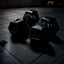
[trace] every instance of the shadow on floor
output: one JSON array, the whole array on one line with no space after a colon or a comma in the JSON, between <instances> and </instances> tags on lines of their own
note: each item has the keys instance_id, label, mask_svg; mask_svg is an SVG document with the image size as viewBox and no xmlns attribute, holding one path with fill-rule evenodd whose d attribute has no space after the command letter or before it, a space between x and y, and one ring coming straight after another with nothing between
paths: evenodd
<instances>
[{"instance_id":1,"label":"shadow on floor","mask_svg":"<svg viewBox=\"0 0 64 64\"><path fill-rule=\"evenodd\" d=\"M37 53L41 53L46 54L53 56L55 55L54 52L53 48L52 47L48 42L43 42L45 43L41 42L32 42L30 45L32 50Z\"/></svg>"},{"instance_id":2,"label":"shadow on floor","mask_svg":"<svg viewBox=\"0 0 64 64\"><path fill-rule=\"evenodd\" d=\"M52 42L56 44L62 44L62 40L56 35L53 36L49 38L49 42Z\"/></svg>"},{"instance_id":3,"label":"shadow on floor","mask_svg":"<svg viewBox=\"0 0 64 64\"><path fill-rule=\"evenodd\" d=\"M11 36L11 39L15 45L16 44L21 43L22 44L26 44L25 39L19 36Z\"/></svg>"},{"instance_id":4,"label":"shadow on floor","mask_svg":"<svg viewBox=\"0 0 64 64\"><path fill-rule=\"evenodd\" d=\"M55 35L51 37L48 37L50 38L46 40L45 38L45 41L40 41L42 42L32 40L30 44L31 48L34 52L39 53L47 54L51 56L54 56L55 54L53 47L49 44L49 42L53 42L55 44L62 44L62 40L57 36Z\"/></svg>"},{"instance_id":5,"label":"shadow on floor","mask_svg":"<svg viewBox=\"0 0 64 64\"><path fill-rule=\"evenodd\" d=\"M39 53L47 54L51 56L54 56L55 54L53 47L48 43L51 42L55 44L62 44L62 40L56 35L55 35L51 37L47 37L49 38L44 40L46 41L41 40L43 41L41 41L31 40L30 45L31 48L34 52ZM27 44L24 39L23 39L20 37L11 37L11 38L15 45L16 44L20 43L23 44Z\"/></svg>"}]
</instances>

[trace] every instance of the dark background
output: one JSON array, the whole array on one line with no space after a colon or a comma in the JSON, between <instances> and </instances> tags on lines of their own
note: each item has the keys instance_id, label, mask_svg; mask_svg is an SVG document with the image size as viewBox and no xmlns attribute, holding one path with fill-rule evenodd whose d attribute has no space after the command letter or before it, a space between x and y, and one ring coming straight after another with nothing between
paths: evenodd
<instances>
[{"instance_id":1,"label":"dark background","mask_svg":"<svg viewBox=\"0 0 64 64\"><path fill-rule=\"evenodd\" d=\"M64 1L62 0L55 0L53 5L51 4L47 5L48 0L0 0L0 8L6 8L4 9L0 9L0 59L0 64L64 64L64 8L60 8L63 7L64 7ZM28 42L24 42L23 43L22 38L18 38L22 41L20 41L17 39L12 38L10 33L8 29L8 27L11 21L13 21L17 19L17 18L21 18L22 19L26 11L26 10L30 10L31 9L37 10L37 11L39 15L40 19L44 16L48 16L56 18L58 24L60 28L56 35L50 39L50 42L38 42L36 41L32 42L31 40L31 43L28 43L29 40L26 41ZM6 40L8 42L4 45L1 44L3 42L1 42L2 40ZM60 7L58 8L53 8L55 7ZM50 7L52 8L47 8ZM19 8L16 8L17 7Z\"/></svg>"},{"instance_id":2,"label":"dark background","mask_svg":"<svg viewBox=\"0 0 64 64\"><path fill-rule=\"evenodd\" d=\"M61 6L62 8L64 5L64 1L62 0L0 0L0 8L4 8L15 7L32 7L30 6L34 7L38 6L39 7L43 6L41 7L47 7L48 6L47 3L49 1L54 1L54 5L53 6L57 7Z\"/></svg>"}]
</instances>

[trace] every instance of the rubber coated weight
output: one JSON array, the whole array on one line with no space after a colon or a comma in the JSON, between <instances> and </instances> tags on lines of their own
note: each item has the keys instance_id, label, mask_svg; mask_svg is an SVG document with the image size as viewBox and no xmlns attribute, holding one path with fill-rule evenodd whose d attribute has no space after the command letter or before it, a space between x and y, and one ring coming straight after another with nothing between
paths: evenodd
<instances>
[{"instance_id":1,"label":"rubber coated weight","mask_svg":"<svg viewBox=\"0 0 64 64\"><path fill-rule=\"evenodd\" d=\"M56 19L52 17L46 16L48 17L42 17L42 21L41 19L42 23L45 23L46 25L46 27L48 30L49 35L53 35L57 33L59 29L59 26Z\"/></svg>"},{"instance_id":2,"label":"rubber coated weight","mask_svg":"<svg viewBox=\"0 0 64 64\"><path fill-rule=\"evenodd\" d=\"M27 36L28 34L28 29L26 24L25 21L24 21L21 19L17 19L11 22L10 23L9 27L8 28L10 32L12 35L13 36L22 36L22 38Z\"/></svg>"},{"instance_id":3,"label":"rubber coated weight","mask_svg":"<svg viewBox=\"0 0 64 64\"><path fill-rule=\"evenodd\" d=\"M31 27L30 34L30 38L33 40L39 40L40 41L41 40L45 40L49 38L47 37L49 37L56 34L59 29L58 23L57 22L55 18L51 17L44 17L40 20L42 21L40 21L35 25Z\"/></svg>"},{"instance_id":4,"label":"rubber coated weight","mask_svg":"<svg viewBox=\"0 0 64 64\"><path fill-rule=\"evenodd\" d=\"M24 15L23 20L26 21L27 24L29 28L34 25L35 25L36 22L37 24L39 20L39 16L37 11L35 10L30 10L26 11L26 13Z\"/></svg>"}]
</instances>

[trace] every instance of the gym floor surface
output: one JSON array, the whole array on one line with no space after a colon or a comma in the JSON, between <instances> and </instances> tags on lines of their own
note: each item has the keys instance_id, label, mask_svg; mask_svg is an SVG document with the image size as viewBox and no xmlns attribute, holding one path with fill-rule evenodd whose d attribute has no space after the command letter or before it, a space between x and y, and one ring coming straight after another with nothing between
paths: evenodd
<instances>
[{"instance_id":1,"label":"gym floor surface","mask_svg":"<svg viewBox=\"0 0 64 64\"><path fill-rule=\"evenodd\" d=\"M0 42L1 40L5 40L8 42L3 46L0 45L0 64L64 64L64 8L14 8L10 9L0 9ZM42 16L50 16L56 18L57 21L59 25L60 29L54 38L52 38L50 42L46 43L41 42L43 43L42 44L35 42L34 42L30 44L31 43L26 43L18 41L14 41L11 39L11 35L8 30L9 23L14 20L18 18L23 18L23 16L27 9L28 10L31 9L37 10L41 20Z\"/></svg>"}]
</instances>

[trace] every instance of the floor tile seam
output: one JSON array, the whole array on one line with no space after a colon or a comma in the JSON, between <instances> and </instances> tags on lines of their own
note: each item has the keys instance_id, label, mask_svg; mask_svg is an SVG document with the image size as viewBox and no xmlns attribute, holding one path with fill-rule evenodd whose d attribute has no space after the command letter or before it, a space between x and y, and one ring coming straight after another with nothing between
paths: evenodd
<instances>
[{"instance_id":1,"label":"floor tile seam","mask_svg":"<svg viewBox=\"0 0 64 64\"><path fill-rule=\"evenodd\" d=\"M64 53L58 57L52 64L55 64L64 54Z\"/></svg>"},{"instance_id":2,"label":"floor tile seam","mask_svg":"<svg viewBox=\"0 0 64 64\"><path fill-rule=\"evenodd\" d=\"M44 55L42 54L39 56L31 62L28 64L32 64L36 61L42 56Z\"/></svg>"},{"instance_id":3,"label":"floor tile seam","mask_svg":"<svg viewBox=\"0 0 64 64\"><path fill-rule=\"evenodd\" d=\"M21 61L11 53L5 48L4 49L1 45L1 47L5 50L14 58L22 64L25 64Z\"/></svg>"},{"instance_id":4,"label":"floor tile seam","mask_svg":"<svg viewBox=\"0 0 64 64\"><path fill-rule=\"evenodd\" d=\"M55 64L64 54L64 53L60 56L58 56L60 57L56 59L52 64ZM30 64L33 64L36 60L37 62L37 58L38 60L42 55L43 57L43 54L41 55L31 62Z\"/></svg>"}]
</instances>

